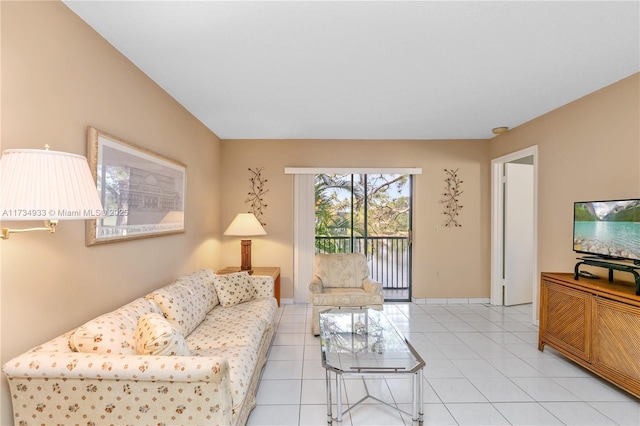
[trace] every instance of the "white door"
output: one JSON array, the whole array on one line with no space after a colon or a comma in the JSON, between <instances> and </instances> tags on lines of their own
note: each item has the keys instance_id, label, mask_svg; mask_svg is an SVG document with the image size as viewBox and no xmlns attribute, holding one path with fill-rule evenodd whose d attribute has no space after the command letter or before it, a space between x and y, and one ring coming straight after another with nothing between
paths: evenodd
<instances>
[{"instance_id":1,"label":"white door","mask_svg":"<svg viewBox=\"0 0 640 426\"><path fill-rule=\"evenodd\" d=\"M527 164L505 163L504 236L504 304L508 306L532 302L532 298L534 282L533 270L534 254L533 250L534 230L534 173L533 166Z\"/></svg>"}]
</instances>

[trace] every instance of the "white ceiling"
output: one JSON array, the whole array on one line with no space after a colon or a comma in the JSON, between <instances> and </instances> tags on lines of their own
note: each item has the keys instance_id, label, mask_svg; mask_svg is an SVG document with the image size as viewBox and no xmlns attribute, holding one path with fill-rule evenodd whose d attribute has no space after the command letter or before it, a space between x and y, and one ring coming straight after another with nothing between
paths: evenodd
<instances>
[{"instance_id":1,"label":"white ceiling","mask_svg":"<svg viewBox=\"0 0 640 426\"><path fill-rule=\"evenodd\" d=\"M492 137L491 129L500 125L512 128L632 74L640 71L640 4L636 1L508 1L320 2L168 1L64 1L70 8L222 139L256 138L385 139L484 139Z\"/></svg>"}]
</instances>

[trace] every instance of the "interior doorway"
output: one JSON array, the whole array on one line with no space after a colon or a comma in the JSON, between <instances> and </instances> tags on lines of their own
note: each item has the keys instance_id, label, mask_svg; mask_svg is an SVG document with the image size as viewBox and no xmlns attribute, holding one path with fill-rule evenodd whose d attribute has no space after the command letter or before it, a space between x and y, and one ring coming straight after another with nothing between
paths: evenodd
<instances>
[{"instance_id":1,"label":"interior doorway","mask_svg":"<svg viewBox=\"0 0 640 426\"><path fill-rule=\"evenodd\" d=\"M529 148L492 160L492 234L491 303L495 305L512 305L532 302L533 306L533 323L537 323L538 290L537 253L537 145Z\"/></svg>"}]
</instances>

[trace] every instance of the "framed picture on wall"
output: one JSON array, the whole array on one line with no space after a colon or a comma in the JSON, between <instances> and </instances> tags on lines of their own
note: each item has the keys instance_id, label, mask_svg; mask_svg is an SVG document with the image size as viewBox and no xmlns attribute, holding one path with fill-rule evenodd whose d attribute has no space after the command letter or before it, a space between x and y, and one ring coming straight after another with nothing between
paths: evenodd
<instances>
[{"instance_id":1,"label":"framed picture on wall","mask_svg":"<svg viewBox=\"0 0 640 426\"><path fill-rule=\"evenodd\" d=\"M145 238L162 236L185 232L186 165L101 131L90 126L87 131L87 157L103 207L102 215L91 220L87 220L86 231L86 246Z\"/></svg>"}]
</instances>

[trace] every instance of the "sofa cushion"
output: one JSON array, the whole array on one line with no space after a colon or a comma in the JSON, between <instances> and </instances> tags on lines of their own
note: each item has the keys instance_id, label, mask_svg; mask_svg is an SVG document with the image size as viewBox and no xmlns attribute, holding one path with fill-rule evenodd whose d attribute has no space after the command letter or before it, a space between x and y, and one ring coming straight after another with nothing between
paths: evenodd
<instances>
[{"instance_id":1,"label":"sofa cushion","mask_svg":"<svg viewBox=\"0 0 640 426\"><path fill-rule=\"evenodd\" d=\"M215 275L213 271L209 269L201 269L197 271L181 277L175 282L188 286L194 296L202 299L204 305L204 309L208 312L220 303L213 283Z\"/></svg>"},{"instance_id":2,"label":"sofa cushion","mask_svg":"<svg viewBox=\"0 0 640 426\"><path fill-rule=\"evenodd\" d=\"M173 325L166 320L162 314L158 313L150 313L139 318L135 334L136 340L136 348L137 354L142 355L179 356L190 356L191 354L184 338Z\"/></svg>"},{"instance_id":3,"label":"sofa cushion","mask_svg":"<svg viewBox=\"0 0 640 426\"><path fill-rule=\"evenodd\" d=\"M221 275L216 275L214 279L214 285L220 302L223 307L229 307L241 303L255 299L256 295L256 291L250 279L248 272L238 272Z\"/></svg>"},{"instance_id":4,"label":"sofa cushion","mask_svg":"<svg viewBox=\"0 0 640 426\"><path fill-rule=\"evenodd\" d=\"M153 292L147 297L156 302L160 308L165 318L185 337L194 330L202 321L208 312L209 302L198 297L197 292L192 289L190 285L176 281L175 283L168 285Z\"/></svg>"},{"instance_id":5,"label":"sofa cushion","mask_svg":"<svg viewBox=\"0 0 640 426\"><path fill-rule=\"evenodd\" d=\"M193 354L197 356L207 356L212 350L225 347L242 346L254 347L258 349L262 336L266 329L264 322L257 318L239 321L230 321L222 322L214 317L208 316L186 339L188 347Z\"/></svg>"},{"instance_id":6,"label":"sofa cushion","mask_svg":"<svg viewBox=\"0 0 640 426\"><path fill-rule=\"evenodd\" d=\"M267 326L272 323L278 308L276 299L272 297L256 299L248 303L242 303L229 308L213 310L208 317L211 316L222 322L234 322L234 318L237 320L244 321L250 318L256 318L263 322Z\"/></svg>"},{"instance_id":7,"label":"sofa cushion","mask_svg":"<svg viewBox=\"0 0 640 426\"><path fill-rule=\"evenodd\" d=\"M69 346L78 352L107 354L136 355L135 331L140 317L149 313L161 313L157 304L144 298L139 298L116 310L96 318L79 327L69 338Z\"/></svg>"},{"instance_id":8,"label":"sofa cushion","mask_svg":"<svg viewBox=\"0 0 640 426\"><path fill-rule=\"evenodd\" d=\"M237 346L251 346L258 349L263 335L272 322L277 308L277 304L274 298L263 298L225 308L219 307L211 311L200 325L186 338L189 349L196 355L200 356L205 355L214 349Z\"/></svg>"}]
</instances>

